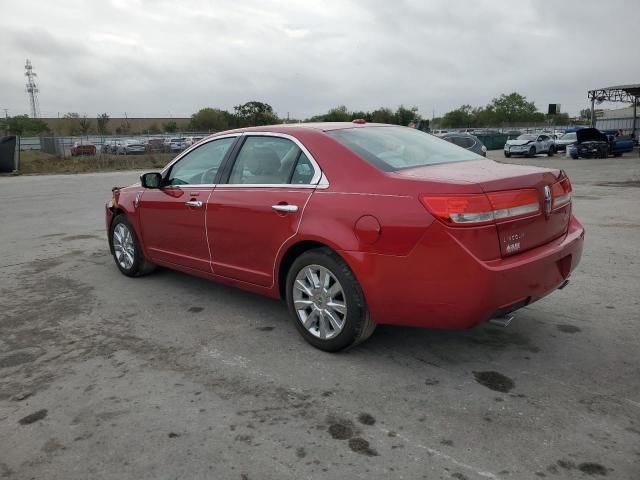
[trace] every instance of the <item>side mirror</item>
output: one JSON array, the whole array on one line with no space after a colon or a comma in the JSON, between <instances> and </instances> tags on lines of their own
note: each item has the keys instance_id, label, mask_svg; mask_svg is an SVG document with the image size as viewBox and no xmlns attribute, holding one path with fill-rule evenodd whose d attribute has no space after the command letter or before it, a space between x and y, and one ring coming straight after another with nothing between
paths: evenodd
<instances>
[{"instance_id":1,"label":"side mirror","mask_svg":"<svg viewBox=\"0 0 640 480\"><path fill-rule=\"evenodd\" d=\"M162 183L162 175L157 172L151 172L140 175L140 179L142 187L146 188L155 189L160 187Z\"/></svg>"}]
</instances>

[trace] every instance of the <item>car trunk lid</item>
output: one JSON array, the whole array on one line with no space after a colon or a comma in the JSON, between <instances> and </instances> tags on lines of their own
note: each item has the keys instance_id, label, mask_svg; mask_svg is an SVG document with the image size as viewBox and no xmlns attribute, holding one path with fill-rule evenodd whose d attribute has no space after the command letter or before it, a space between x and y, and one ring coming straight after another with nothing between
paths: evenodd
<instances>
[{"instance_id":1,"label":"car trunk lid","mask_svg":"<svg viewBox=\"0 0 640 480\"><path fill-rule=\"evenodd\" d=\"M452 190L451 195L425 195L420 199L435 216L454 229L494 225L502 257L526 251L551 241L566 233L571 211L569 180L561 170L499 163L489 160L479 160L452 164L442 164L399 171L395 173L402 177L420 178L429 182L450 183L453 191L456 184L476 184L484 195L456 195ZM483 228L484 233L492 229Z\"/></svg>"}]
</instances>

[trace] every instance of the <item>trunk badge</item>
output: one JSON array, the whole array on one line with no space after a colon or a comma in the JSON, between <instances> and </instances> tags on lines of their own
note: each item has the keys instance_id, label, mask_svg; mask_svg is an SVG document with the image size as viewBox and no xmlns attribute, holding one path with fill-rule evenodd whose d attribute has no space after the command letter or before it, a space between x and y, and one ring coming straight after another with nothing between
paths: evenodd
<instances>
[{"instance_id":1,"label":"trunk badge","mask_svg":"<svg viewBox=\"0 0 640 480\"><path fill-rule=\"evenodd\" d=\"M552 199L551 194L551 189L548 185L544 185L544 208L545 216L549 217L551 210Z\"/></svg>"}]
</instances>

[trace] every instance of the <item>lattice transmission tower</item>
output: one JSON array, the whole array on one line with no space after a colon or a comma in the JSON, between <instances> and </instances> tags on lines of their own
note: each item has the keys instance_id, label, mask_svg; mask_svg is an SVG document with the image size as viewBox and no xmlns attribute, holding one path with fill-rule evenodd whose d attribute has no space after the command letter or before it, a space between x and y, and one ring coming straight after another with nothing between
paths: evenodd
<instances>
[{"instance_id":1,"label":"lattice transmission tower","mask_svg":"<svg viewBox=\"0 0 640 480\"><path fill-rule=\"evenodd\" d=\"M25 76L27 77L26 90L29 96L31 115L32 118L39 118L40 114L39 109L39 104L37 95L39 91L34 80L37 75L33 70L32 64L28 58L25 65Z\"/></svg>"}]
</instances>

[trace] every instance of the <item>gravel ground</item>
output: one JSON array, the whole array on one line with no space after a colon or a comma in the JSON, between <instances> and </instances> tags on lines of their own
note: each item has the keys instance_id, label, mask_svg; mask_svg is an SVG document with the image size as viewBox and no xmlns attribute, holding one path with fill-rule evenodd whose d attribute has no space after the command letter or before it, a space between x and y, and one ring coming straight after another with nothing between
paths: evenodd
<instances>
[{"instance_id":1,"label":"gravel ground","mask_svg":"<svg viewBox=\"0 0 640 480\"><path fill-rule=\"evenodd\" d=\"M363 346L342 354L325 354L304 343L289 320L283 304L168 270L135 280L120 275L108 253L103 224L103 207L113 185L134 182L136 172L0 178L0 434L0 476L12 479L281 479L290 478L523 479L640 478L640 335L639 331L640 253L640 158L634 155L617 159L576 161L560 157L509 160L564 168L573 179L575 211L588 229L583 260L568 287L522 310L508 329L485 325L469 331L440 331L382 327ZM504 161L500 150L489 155Z\"/></svg>"}]
</instances>

